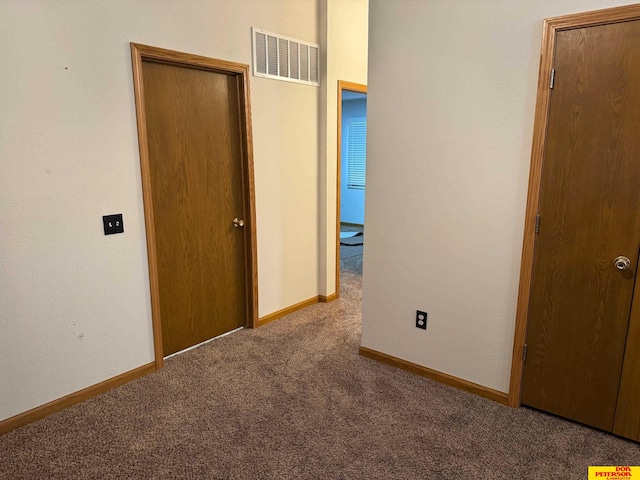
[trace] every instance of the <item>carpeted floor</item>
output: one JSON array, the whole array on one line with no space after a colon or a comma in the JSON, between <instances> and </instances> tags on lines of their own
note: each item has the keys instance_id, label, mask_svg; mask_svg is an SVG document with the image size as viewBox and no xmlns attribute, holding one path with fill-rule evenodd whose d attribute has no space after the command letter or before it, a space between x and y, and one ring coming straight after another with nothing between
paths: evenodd
<instances>
[{"instance_id":1,"label":"carpeted floor","mask_svg":"<svg viewBox=\"0 0 640 480\"><path fill-rule=\"evenodd\" d=\"M351 257L359 256L362 257L363 253L363 245L344 245L340 244L340 259L341 261Z\"/></svg>"},{"instance_id":2,"label":"carpeted floor","mask_svg":"<svg viewBox=\"0 0 640 480\"><path fill-rule=\"evenodd\" d=\"M361 284L361 256L342 261L341 299L329 304L318 304L256 330L244 330L168 360L163 370L0 437L0 479L13 479L454 479L586 479L588 465L640 465L640 445L527 408L513 409L359 356Z\"/></svg>"},{"instance_id":3,"label":"carpeted floor","mask_svg":"<svg viewBox=\"0 0 640 480\"><path fill-rule=\"evenodd\" d=\"M354 256L363 255L364 227L350 224L341 224L340 231L341 238L339 247L340 251L340 259L341 261ZM350 237L342 238L343 233L347 235L351 234L354 236Z\"/></svg>"}]
</instances>

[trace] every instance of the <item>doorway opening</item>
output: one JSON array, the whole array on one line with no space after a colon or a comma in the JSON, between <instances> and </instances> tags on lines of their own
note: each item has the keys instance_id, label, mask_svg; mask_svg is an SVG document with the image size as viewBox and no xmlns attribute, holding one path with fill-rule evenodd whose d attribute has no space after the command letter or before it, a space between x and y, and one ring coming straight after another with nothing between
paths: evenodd
<instances>
[{"instance_id":1,"label":"doorway opening","mask_svg":"<svg viewBox=\"0 0 640 480\"><path fill-rule=\"evenodd\" d=\"M339 288L340 266L341 262L363 256L364 246L364 215L366 177L367 85L342 81L338 81L338 93L337 124L338 128L337 167L336 256L336 294L339 295Z\"/></svg>"}]
</instances>

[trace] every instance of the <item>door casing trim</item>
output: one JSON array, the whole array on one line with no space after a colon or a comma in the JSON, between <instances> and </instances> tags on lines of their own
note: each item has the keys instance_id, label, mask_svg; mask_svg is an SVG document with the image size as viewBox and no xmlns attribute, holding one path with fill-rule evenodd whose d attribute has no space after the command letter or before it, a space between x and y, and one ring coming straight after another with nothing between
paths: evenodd
<instances>
[{"instance_id":1,"label":"door casing trim","mask_svg":"<svg viewBox=\"0 0 640 480\"><path fill-rule=\"evenodd\" d=\"M341 204L341 168L342 128L342 94L344 90L360 93L367 93L367 85L338 80L337 105L337 151L336 209L336 257L335 280L335 293L327 298L333 300L339 298L340 284L340 226Z\"/></svg>"},{"instance_id":2,"label":"door casing trim","mask_svg":"<svg viewBox=\"0 0 640 480\"><path fill-rule=\"evenodd\" d=\"M522 252L513 349L508 404L512 407L519 407L521 403L521 395L524 365L524 355L532 278L535 241L535 223L539 205L540 189L549 110L551 69L553 64L556 40L556 35L559 31L610 24L640 19L640 4L631 5L549 18L544 20L534 125L530 170Z\"/></svg>"},{"instance_id":3,"label":"door casing trim","mask_svg":"<svg viewBox=\"0 0 640 480\"><path fill-rule=\"evenodd\" d=\"M255 213L255 193L249 80L249 69L248 65L179 52L135 43L130 43L131 50L139 148L148 257L155 363L157 369L162 368L164 359L163 353L157 258L154 222L154 209L152 195L147 128L142 71L142 64L145 60L233 75L237 77L240 93L239 103L240 111L241 151L244 213L246 300L246 313L245 326L251 328L258 327L257 243Z\"/></svg>"}]
</instances>

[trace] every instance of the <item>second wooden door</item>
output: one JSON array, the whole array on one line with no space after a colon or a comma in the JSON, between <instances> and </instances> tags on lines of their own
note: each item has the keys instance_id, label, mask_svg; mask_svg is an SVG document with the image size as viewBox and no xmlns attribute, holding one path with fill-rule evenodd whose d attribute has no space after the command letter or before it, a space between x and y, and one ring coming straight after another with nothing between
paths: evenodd
<instances>
[{"instance_id":1,"label":"second wooden door","mask_svg":"<svg viewBox=\"0 0 640 480\"><path fill-rule=\"evenodd\" d=\"M615 418L629 407L618 403L624 359L639 355L635 346L626 347L634 292L640 243L640 23L634 21L557 32L554 61L555 83L551 96L539 208L539 233L536 238L527 338L527 356L524 368L522 403L609 431L613 431Z\"/></svg>"},{"instance_id":2,"label":"second wooden door","mask_svg":"<svg viewBox=\"0 0 640 480\"><path fill-rule=\"evenodd\" d=\"M237 76L213 71L145 60L142 64L145 109L154 213L163 350L166 356L246 324L247 310L245 240L241 225L245 209L243 204L242 153L239 89Z\"/></svg>"}]
</instances>

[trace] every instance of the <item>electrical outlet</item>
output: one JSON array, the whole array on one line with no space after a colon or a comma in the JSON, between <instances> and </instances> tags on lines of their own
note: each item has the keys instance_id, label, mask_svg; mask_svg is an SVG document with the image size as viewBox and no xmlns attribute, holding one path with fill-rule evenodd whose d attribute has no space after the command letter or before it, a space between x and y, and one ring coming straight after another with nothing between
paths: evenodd
<instances>
[{"instance_id":1,"label":"electrical outlet","mask_svg":"<svg viewBox=\"0 0 640 480\"><path fill-rule=\"evenodd\" d=\"M123 225L123 221L122 214L111 215L103 216L104 234L109 235L124 232Z\"/></svg>"},{"instance_id":2,"label":"electrical outlet","mask_svg":"<svg viewBox=\"0 0 640 480\"><path fill-rule=\"evenodd\" d=\"M427 312L426 312L418 310L416 312L416 327L422 329L426 330L427 326Z\"/></svg>"}]
</instances>

